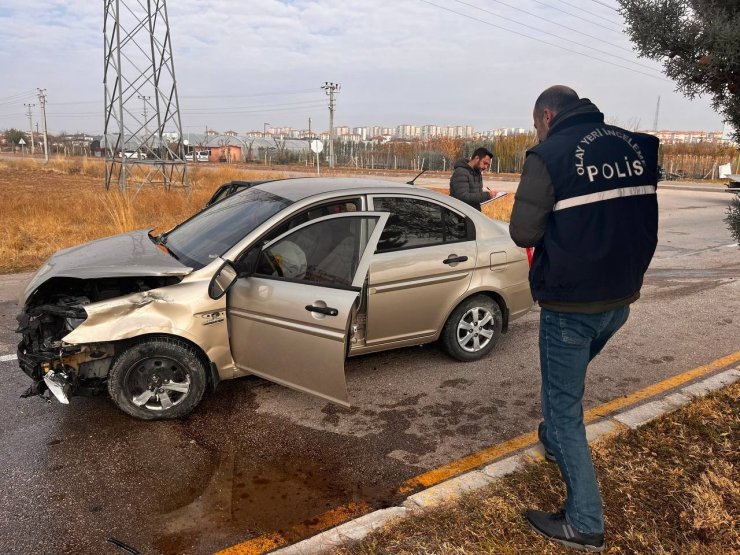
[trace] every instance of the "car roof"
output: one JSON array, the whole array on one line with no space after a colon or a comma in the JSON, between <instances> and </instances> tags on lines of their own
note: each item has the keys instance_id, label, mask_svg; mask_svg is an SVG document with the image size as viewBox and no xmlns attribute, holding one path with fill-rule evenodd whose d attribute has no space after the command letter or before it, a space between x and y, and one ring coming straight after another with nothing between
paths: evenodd
<instances>
[{"instance_id":1,"label":"car roof","mask_svg":"<svg viewBox=\"0 0 740 555\"><path fill-rule=\"evenodd\" d=\"M365 193L375 189L396 189L400 192L420 191L420 188L397 182L377 179L310 177L308 178L294 178L264 182L254 186L295 202L316 195L332 192L360 190L358 192Z\"/></svg>"}]
</instances>

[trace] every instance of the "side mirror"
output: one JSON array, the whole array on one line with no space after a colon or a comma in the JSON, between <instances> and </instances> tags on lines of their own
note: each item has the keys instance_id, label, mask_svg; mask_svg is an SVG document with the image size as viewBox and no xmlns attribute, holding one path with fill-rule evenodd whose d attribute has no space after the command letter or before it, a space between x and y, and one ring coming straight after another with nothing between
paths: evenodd
<instances>
[{"instance_id":1,"label":"side mirror","mask_svg":"<svg viewBox=\"0 0 740 555\"><path fill-rule=\"evenodd\" d=\"M211 298L216 300L224 296L237 279L237 272L233 265L229 261L225 261L223 265L218 270L211 279L208 289L208 293Z\"/></svg>"}]
</instances>

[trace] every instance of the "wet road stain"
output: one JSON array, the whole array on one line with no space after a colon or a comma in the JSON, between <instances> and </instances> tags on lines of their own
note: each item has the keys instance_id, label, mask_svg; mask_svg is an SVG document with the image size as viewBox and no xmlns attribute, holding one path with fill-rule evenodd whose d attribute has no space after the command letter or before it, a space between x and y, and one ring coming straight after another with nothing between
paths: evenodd
<instances>
[{"instance_id":1,"label":"wet road stain","mask_svg":"<svg viewBox=\"0 0 740 555\"><path fill-rule=\"evenodd\" d=\"M205 488L197 497L181 507L161 516L165 533L154 540L154 546L163 554L188 553L204 530L208 528L210 536L229 535L237 531L242 537L252 537L274 532L289 541L296 541L312 531L327 527L352 517L356 513L366 512L369 506L388 506L395 498L394 488L374 488L337 479L337 469L297 457L270 461L238 458L233 453L221 456L218 466ZM340 509L334 520L327 518L328 513L336 514L338 505Z\"/></svg>"},{"instance_id":2,"label":"wet road stain","mask_svg":"<svg viewBox=\"0 0 740 555\"><path fill-rule=\"evenodd\" d=\"M382 404L378 405L379 407L392 409L401 407L412 406L418 405L419 401L423 398L427 396L427 394L423 393L414 396L410 396L395 403L391 404Z\"/></svg>"},{"instance_id":3,"label":"wet road stain","mask_svg":"<svg viewBox=\"0 0 740 555\"><path fill-rule=\"evenodd\" d=\"M440 384L439 388L449 388L464 389L464 386L472 385L472 382L468 380L461 378L457 378L459 379L447 380Z\"/></svg>"},{"instance_id":4,"label":"wet road stain","mask_svg":"<svg viewBox=\"0 0 740 555\"><path fill-rule=\"evenodd\" d=\"M401 399L400 408L372 413L385 423L382 433L358 439L337 434L329 434L260 416L248 410L235 410L253 402L248 382L223 385L218 404L208 405L181 426L185 436L179 441L210 452L212 465L199 482L192 482L171 488L167 505L155 519L159 533L154 534L150 545L161 555L212 552L233 544L274 534L291 542L336 525L357 515L398 503L400 498L395 485L419 470L398 459L387 459L384 446L401 444L411 452L423 453L434 448L434 444L424 442L407 431L418 412L404 405L417 403L419 398ZM348 409L329 405L322 412L336 424L358 417L358 408ZM220 433L215 434L213 429L214 415L219 423ZM378 450L377 456L368 461L367 454Z\"/></svg>"}]
</instances>

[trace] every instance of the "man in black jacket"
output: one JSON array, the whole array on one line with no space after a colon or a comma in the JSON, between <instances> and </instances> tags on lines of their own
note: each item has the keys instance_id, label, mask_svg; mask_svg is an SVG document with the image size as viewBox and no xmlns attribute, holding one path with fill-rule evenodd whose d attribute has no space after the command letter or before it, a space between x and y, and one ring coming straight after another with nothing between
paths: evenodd
<instances>
[{"instance_id":1,"label":"man in black jacket","mask_svg":"<svg viewBox=\"0 0 740 555\"><path fill-rule=\"evenodd\" d=\"M533 297L541 306L540 329L541 404L544 420L537 429L548 459L558 462L568 492L564 510L553 514L529 509L525 515L531 527L542 535L569 546L592 551L605 549L602 504L585 432L582 403L587 366L629 317L629 305L639 298L642 281L657 245L658 208L656 195L658 139L605 124L603 115L596 106L566 86L551 86L536 100L533 117L540 143L528 151L511 218L510 233L517 246L535 248L529 279Z\"/></svg>"},{"instance_id":2,"label":"man in black jacket","mask_svg":"<svg viewBox=\"0 0 740 555\"><path fill-rule=\"evenodd\" d=\"M485 171L490 165L493 155L488 149L482 147L475 150L470 160L461 159L455 163L453 173L450 180L450 195L455 198L459 199L477 209L481 210L480 203L490 198L490 192L483 190L483 186L482 171Z\"/></svg>"}]
</instances>

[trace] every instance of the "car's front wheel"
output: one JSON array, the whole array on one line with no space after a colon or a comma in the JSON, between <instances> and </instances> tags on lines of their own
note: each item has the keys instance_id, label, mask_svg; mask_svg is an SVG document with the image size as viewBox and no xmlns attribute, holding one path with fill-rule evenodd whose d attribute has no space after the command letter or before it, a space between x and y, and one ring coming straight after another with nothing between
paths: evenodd
<instances>
[{"instance_id":1,"label":"car's front wheel","mask_svg":"<svg viewBox=\"0 0 740 555\"><path fill-rule=\"evenodd\" d=\"M492 350L500 336L503 322L501 310L498 304L488 296L482 295L475 295L459 304L449 317L441 333L440 342L446 352L452 357L462 361L473 361L482 358Z\"/></svg>"},{"instance_id":2,"label":"car's front wheel","mask_svg":"<svg viewBox=\"0 0 740 555\"><path fill-rule=\"evenodd\" d=\"M129 347L118 356L111 367L108 379L108 390L111 398L118 407L131 416L145 420L181 418L190 413L200 401L206 389L206 365L195 348L187 343L175 338L163 338L159 337L138 341Z\"/></svg>"}]
</instances>

